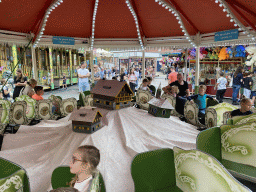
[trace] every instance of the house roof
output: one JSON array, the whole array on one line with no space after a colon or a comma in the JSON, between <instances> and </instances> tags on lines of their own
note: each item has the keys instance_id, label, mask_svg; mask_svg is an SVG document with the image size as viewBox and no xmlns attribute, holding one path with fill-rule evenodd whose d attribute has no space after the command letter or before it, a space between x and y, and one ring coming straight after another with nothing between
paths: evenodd
<instances>
[{"instance_id":1,"label":"house roof","mask_svg":"<svg viewBox=\"0 0 256 192\"><path fill-rule=\"evenodd\" d=\"M92 123L96 117L97 114L101 116L102 118L102 115L97 108L88 109L82 108L78 110L76 110L72 112L70 117L69 120L75 121L90 122Z\"/></svg>"},{"instance_id":2,"label":"house roof","mask_svg":"<svg viewBox=\"0 0 256 192\"><path fill-rule=\"evenodd\" d=\"M124 86L127 86L130 93L134 94L128 85L125 81L121 82L116 80L99 80L92 90L91 93L94 94L103 95L111 97L116 97Z\"/></svg>"},{"instance_id":3,"label":"house roof","mask_svg":"<svg viewBox=\"0 0 256 192\"><path fill-rule=\"evenodd\" d=\"M174 109L174 107L167 101L169 100L155 98L152 99L147 103L157 107L167 109Z\"/></svg>"}]
</instances>

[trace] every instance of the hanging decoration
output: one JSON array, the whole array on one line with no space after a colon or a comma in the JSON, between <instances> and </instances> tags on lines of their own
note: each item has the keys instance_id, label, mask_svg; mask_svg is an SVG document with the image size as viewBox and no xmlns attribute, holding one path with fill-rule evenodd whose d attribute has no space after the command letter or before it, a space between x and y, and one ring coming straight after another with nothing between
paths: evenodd
<instances>
[{"instance_id":1,"label":"hanging decoration","mask_svg":"<svg viewBox=\"0 0 256 192\"><path fill-rule=\"evenodd\" d=\"M223 47L220 52L218 56L219 60L225 60L229 58L229 54L227 52L227 48L225 47Z\"/></svg>"},{"instance_id":2,"label":"hanging decoration","mask_svg":"<svg viewBox=\"0 0 256 192\"><path fill-rule=\"evenodd\" d=\"M256 46L248 46L247 48L246 46L246 51L247 51L249 55L248 54L247 59L251 59L250 60L245 62L246 65L249 66L255 66L256 62Z\"/></svg>"},{"instance_id":3,"label":"hanging decoration","mask_svg":"<svg viewBox=\"0 0 256 192\"><path fill-rule=\"evenodd\" d=\"M245 46L239 45L236 47L236 53L235 57L246 57L246 51L244 47Z\"/></svg>"}]
</instances>

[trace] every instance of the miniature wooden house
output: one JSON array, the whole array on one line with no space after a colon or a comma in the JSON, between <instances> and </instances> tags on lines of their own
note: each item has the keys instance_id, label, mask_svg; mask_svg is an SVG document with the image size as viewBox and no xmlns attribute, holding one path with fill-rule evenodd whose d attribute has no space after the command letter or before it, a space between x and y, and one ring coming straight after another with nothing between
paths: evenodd
<instances>
[{"instance_id":1,"label":"miniature wooden house","mask_svg":"<svg viewBox=\"0 0 256 192\"><path fill-rule=\"evenodd\" d=\"M171 114L171 110L175 109L174 108L168 101L169 100L154 98L152 99L148 102L149 106L148 113L152 114L154 116L158 117L169 118Z\"/></svg>"},{"instance_id":2,"label":"miniature wooden house","mask_svg":"<svg viewBox=\"0 0 256 192\"><path fill-rule=\"evenodd\" d=\"M95 132L101 128L102 126L101 120L102 116L102 115L97 108L87 109L82 108L73 112L72 113L69 120L72 120L72 128L74 132L83 133L91 133Z\"/></svg>"},{"instance_id":3,"label":"miniature wooden house","mask_svg":"<svg viewBox=\"0 0 256 192\"><path fill-rule=\"evenodd\" d=\"M129 107L133 96L134 94L126 82L120 82L116 80L99 80L91 92L93 95L93 106L113 110L122 108Z\"/></svg>"}]
</instances>

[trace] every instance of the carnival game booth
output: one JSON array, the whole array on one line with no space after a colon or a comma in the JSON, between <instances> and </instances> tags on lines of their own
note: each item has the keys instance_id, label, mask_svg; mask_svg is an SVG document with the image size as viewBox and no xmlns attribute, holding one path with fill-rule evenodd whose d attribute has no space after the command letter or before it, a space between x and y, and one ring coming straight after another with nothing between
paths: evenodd
<instances>
[{"instance_id":1,"label":"carnival game booth","mask_svg":"<svg viewBox=\"0 0 256 192\"><path fill-rule=\"evenodd\" d=\"M199 82L204 82L207 87L206 94L212 95L216 95L217 91L216 85L220 72L223 71L224 73L224 77L226 77L228 81L228 84L224 97L230 98L232 97L233 89L229 85L232 77L230 76L237 68L238 67L242 65L245 59L246 58L239 57L237 58L230 58L225 60L213 59L214 60L208 59L209 58L200 60L200 64L201 72L200 77L201 81Z\"/></svg>"}]
</instances>

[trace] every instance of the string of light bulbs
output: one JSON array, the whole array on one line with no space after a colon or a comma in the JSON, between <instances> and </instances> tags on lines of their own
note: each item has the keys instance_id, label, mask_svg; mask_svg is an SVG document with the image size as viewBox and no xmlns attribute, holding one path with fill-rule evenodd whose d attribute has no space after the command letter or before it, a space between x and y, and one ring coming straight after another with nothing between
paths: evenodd
<instances>
[{"instance_id":1,"label":"string of light bulbs","mask_svg":"<svg viewBox=\"0 0 256 192\"><path fill-rule=\"evenodd\" d=\"M93 15L92 26L91 42L91 50L93 50L94 43L95 31L95 23L96 17L98 6L99 0L96 0L95 3Z\"/></svg>"},{"instance_id":2,"label":"string of light bulbs","mask_svg":"<svg viewBox=\"0 0 256 192\"><path fill-rule=\"evenodd\" d=\"M227 12L227 17L230 17L230 22L233 23L234 21L234 25L235 27L239 27L238 29L239 31L243 31L244 34L247 34L248 37L252 38L253 42L255 39L256 33L254 33L251 31L240 22L230 9L227 3L223 0L215 0L215 3L219 3L219 7L223 7L223 12Z\"/></svg>"},{"instance_id":3,"label":"string of light bulbs","mask_svg":"<svg viewBox=\"0 0 256 192\"><path fill-rule=\"evenodd\" d=\"M172 7L164 1L162 0L155 0L155 2L159 2L157 3L166 9L174 15L178 21L179 24L181 29L182 29L182 31L186 37L186 38L190 43L191 45L195 47L196 46L198 45L193 41L193 40L186 29L184 24L181 18L180 14L176 9Z\"/></svg>"},{"instance_id":4,"label":"string of light bulbs","mask_svg":"<svg viewBox=\"0 0 256 192\"><path fill-rule=\"evenodd\" d=\"M144 46L142 40L141 34L140 31L140 27L139 25L137 16L129 0L126 0L126 3L129 9L132 14L135 21L136 26L137 30L137 32L139 40L142 50L144 50Z\"/></svg>"},{"instance_id":5,"label":"string of light bulbs","mask_svg":"<svg viewBox=\"0 0 256 192\"><path fill-rule=\"evenodd\" d=\"M59 0L55 1L52 5L50 5L46 11L46 14L44 16L41 28L34 42L33 47L35 48L41 39L41 38L44 33L46 25L46 23L48 19L51 12L62 3L63 3L63 0Z\"/></svg>"}]
</instances>

